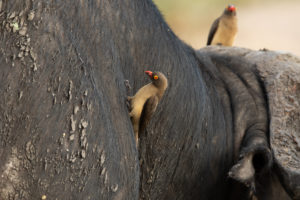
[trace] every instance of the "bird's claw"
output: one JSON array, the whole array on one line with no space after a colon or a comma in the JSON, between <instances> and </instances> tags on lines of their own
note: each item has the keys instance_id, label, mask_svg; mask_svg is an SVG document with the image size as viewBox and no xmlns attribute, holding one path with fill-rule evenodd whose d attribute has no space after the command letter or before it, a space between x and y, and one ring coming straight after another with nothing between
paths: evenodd
<instances>
[{"instance_id":1,"label":"bird's claw","mask_svg":"<svg viewBox=\"0 0 300 200\"><path fill-rule=\"evenodd\" d=\"M132 110L131 105L131 101L132 97L131 96L127 96L126 103L128 110L131 111Z\"/></svg>"}]
</instances>

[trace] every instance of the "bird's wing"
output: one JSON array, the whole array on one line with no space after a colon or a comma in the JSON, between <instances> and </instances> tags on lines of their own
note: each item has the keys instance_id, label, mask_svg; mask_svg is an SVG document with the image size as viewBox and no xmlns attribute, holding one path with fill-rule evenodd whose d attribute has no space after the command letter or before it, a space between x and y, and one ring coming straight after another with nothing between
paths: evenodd
<instances>
[{"instance_id":1,"label":"bird's wing","mask_svg":"<svg viewBox=\"0 0 300 200\"><path fill-rule=\"evenodd\" d=\"M141 114L139 126L139 133L142 133L145 129L151 118L157 107L159 100L157 96L153 96L148 99L147 100L145 103Z\"/></svg>"},{"instance_id":2,"label":"bird's wing","mask_svg":"<svg viewBox=\"0 0 300 200\"><path fill-rule=\"evenodd\" d=\"M208 36L207 45L211 45L211 43L216 32L219 24L220 18L220 17L218 18L214 21L212 25Z\"/></svg>"}]
</instances>

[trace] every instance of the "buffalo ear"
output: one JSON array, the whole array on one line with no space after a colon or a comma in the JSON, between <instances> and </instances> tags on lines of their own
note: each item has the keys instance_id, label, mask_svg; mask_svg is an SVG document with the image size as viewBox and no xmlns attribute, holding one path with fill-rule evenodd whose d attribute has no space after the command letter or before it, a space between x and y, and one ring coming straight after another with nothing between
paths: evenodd
<instances>
[{"instance_id":1,"label":"buffalo ear","mask_svg":"<svg viewBox=\"0 0 300 200\"><path fill-rule=\"evenodd\" d=\"M254 167L252 163L253 154L251 153L246 156L245 156L234 165L231 169L228 174L229 176L230 177L238 181L243 183L247 186L250 186L253 181L254 181L255 171Z\"/></svg>"},{"instance_id":2,"label":"buffalo ear","mask_svg":"<svg viewBox=\"0 0 300 200\"><path fill-rule=\"evenodd\" d=\"M250 191L255 193L258 188L257 187L257 182L259 177L269 171L269 170L272 165L272 156L270 150L261 146L255 146L245 151L240 155L240 159L231 169L228 174L230 178L231 178L243 184L250 189Z\"/></svg>"},{"instance_id":3,"label":"buffalo ear","mask_svg":"<svg viewBox=\"0 0 300 200\"><path fill-rule=\"evenodd\" d=\"M229 172L229 177L238 181L244 184L248 187L254 187L255 169L252 162L253 158L253 153L249 153L249 154L245 156L234 165Z\"/></svg>"}]
</instances>

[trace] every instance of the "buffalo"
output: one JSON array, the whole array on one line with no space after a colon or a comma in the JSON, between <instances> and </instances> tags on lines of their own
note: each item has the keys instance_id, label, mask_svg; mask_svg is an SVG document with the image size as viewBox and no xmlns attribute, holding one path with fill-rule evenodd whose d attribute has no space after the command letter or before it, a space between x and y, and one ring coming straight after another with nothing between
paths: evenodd
<instances>
[{"instance_id":1,"label":"buffalo","mask_svg":"<svg viewBox=\"0 0 300 200\"><path fill-rule=\"evenodd\" d=\"M299 179L294 178L288 183L286 178L289 174L296 178L297 173L291 173L279 165L270 142L270 130L271 116L268 89L256 64L245 58L245 54L233 55L214 51L215 47L196 51L180 40L165 22L160 13L151 0L96 0L50 1L44 0L30 1L2 0L0 4L0 53L1 76L0 81L0 158L0 199L186 199L285 199L298 198ZM148 81L144 74L144 70L162 71L167 77L169 85L149 124L140 135L139 149L136 148L134 134L129 115L126 98L134 93ZM230 52L232 48L225 48L224 52ZM294 118L291 123L298 122Z\"/></svg>"}]
</instances>

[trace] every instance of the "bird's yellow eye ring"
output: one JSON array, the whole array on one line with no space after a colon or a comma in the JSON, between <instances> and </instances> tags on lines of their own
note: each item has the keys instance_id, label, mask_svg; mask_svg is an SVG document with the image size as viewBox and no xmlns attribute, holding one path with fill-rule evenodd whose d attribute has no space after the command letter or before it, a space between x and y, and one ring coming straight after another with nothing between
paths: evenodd
<instances>
[{"instance_id":1,"label":"bird's yellow eye ring","mask_svg":"<svg viewBox=\"0 0 300 200\"><path fill-rule=\"evenodd\" d=\"M153 77L156 81L158 78L158 76L156 75Z\"/></svg>"}]
</instances>

